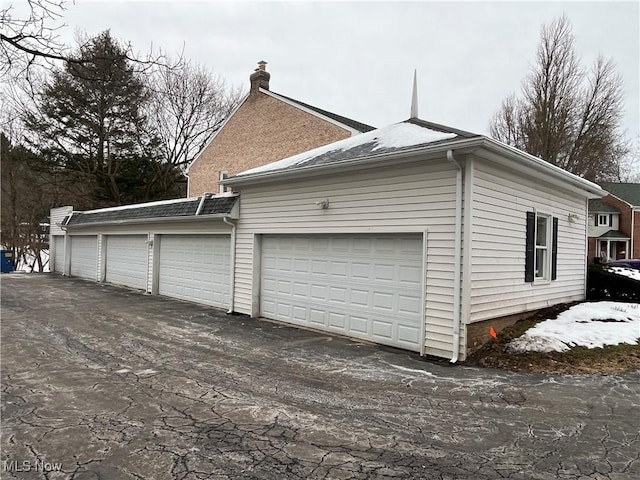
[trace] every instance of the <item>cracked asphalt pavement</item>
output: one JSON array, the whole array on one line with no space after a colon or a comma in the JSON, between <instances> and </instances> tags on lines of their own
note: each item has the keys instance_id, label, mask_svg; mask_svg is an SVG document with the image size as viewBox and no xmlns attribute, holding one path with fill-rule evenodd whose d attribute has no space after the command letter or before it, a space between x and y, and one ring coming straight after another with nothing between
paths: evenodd
<instances>
[{"instance_id":1,"label":"cracked asphalt pavement","mask_svg":"<svg viewBox=\"0 0 640 480\"><path fill-rule=\"evenodd\" d=\"M50 275L4 274L1 278L2 478L93 479L491 479L640 479L640 372L615 376L560 376L520 374L427 362L418 355L225 313L215 309L76 279Z\"/></svg>"}]
</instances>

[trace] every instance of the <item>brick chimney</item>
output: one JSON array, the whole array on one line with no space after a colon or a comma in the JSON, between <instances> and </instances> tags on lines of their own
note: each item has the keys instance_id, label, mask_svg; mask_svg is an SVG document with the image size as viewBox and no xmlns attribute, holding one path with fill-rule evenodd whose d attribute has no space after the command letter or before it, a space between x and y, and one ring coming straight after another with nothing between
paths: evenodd
<instances>
[{"instance_id":1,"label":"brick chimney","mask_svg":"<svg viewBox=\"0 0 640 480\"><path fill-rule=\"evenodd\" d=\"M255 70L250 76L251 89L250 93L258 92L259 87L269 91L269 86L270 74L266 70L267 62L263 61L258 62L258 66Z\"/></svg>"}]
</instances>

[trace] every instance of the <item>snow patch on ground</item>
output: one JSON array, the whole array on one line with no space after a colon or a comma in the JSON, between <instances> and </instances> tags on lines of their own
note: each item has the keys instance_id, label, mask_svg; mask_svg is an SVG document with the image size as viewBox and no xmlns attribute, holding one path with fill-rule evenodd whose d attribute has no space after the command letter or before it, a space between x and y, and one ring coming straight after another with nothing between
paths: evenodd
<instances>
[{"instance_id":1,"label":"snow patch on ground","mask_svg":"<svg viewBox=\"0 0 640 480\"><path fill-rule=\"evenodd\" d=\"M409 123L401 122L358 135L308 151L262 166L241 172L236 176L241 176L278 170L293 166L302 166L308 161L326 153L337 151L345 151L372 142L376 144L372 151L388 148L402 148L420 145L453 138L457 135L453 133L446 133Z\"/></svg>"},{"instance_id":2,"label":"snow patch on ground","mask_svg":"<svg viewBox=\"0 0 640 480\"><path fill-rule=\"evenodd\" d=\"M434 376L434 374L423 370L413 369L385 362L382 363L385 363L395 369L410 373L415 373L424 375L429 376Z\"/></svg>"},{"instance_id":3,"label":"snow patch on ground","mask_svg":"<svg viewBox=\"0 0 640 480\"><path fill-rule=\"evenodd\" d=\"M631 278L635 280L640 281L640 270L630 268L622 267L609 267L605 271L623 276Z\"/></svg>"},{"instance_id":4,"label":"snow patch on ground","mask_svg":"<svg viewBox=\"0 0 640 480\"><path fill-rule=\"evenodd\" d=\"M529 351L544 352L565 352L576 346L583 346L589 348L600 348L607 345L630 344L636 344L640 338L640 304L612 302L588 302L577 305L560 314L557 319L543 321L527 331L521 336L511 341L508 346L509 351L517 353Z\"/></svg>"},{"instance_id":5,"label":"snow patch on ground","mask_svg":"<svg viewBox=\"0 0 640 480\"><path fill-rule=\"evenodd\" d=\"M18 263L15 270L16 272L35 273L40 272L38 263L35 255L28 253L24 256L27 258L21 258ZM49 250L40 250L40 257L43 265L42 272L50 272L49 263Z\"/></svg>"}]
</instances>

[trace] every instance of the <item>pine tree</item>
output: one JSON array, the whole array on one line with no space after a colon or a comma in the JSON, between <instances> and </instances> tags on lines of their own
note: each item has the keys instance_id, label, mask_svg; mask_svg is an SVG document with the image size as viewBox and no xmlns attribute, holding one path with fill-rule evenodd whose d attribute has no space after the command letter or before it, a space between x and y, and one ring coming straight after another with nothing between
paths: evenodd
<instances>
[{"instance_id":1,"label":"pine tree","mask_svg":"<svg viewBox=\"0 0 640 480\"><path fill-rule=\"evenodd\" d=\"M25 125L34 134L33 143L38 147L50 170L66 177L66 183L78 196L76 207L86 208L116 205L172 197L178 194L175 184L180 172L171 172L172 181L159 188L149 180L153 171L161 166L158 156L158 141L149 126L144 114L144 107L150 98L143 81L127 58L125 49L106 31L82 43L72 62L67 62L63 69L54 71L51 79L37 100L38 108L26 114Z\"/></svg>"}]
</instances>

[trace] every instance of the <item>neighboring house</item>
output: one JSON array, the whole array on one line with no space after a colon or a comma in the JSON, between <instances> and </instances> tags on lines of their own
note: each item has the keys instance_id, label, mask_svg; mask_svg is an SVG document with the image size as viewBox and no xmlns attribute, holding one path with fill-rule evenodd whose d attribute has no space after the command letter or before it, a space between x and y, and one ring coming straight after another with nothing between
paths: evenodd
<instances>
[{"instance_id":1,"label":"neighboring house","mask_svg":"<svg viewBox=\"0 0 640 480\"><path fill-rule=\"evenodd\" d=\"M55 271L126 285L160 294L198 302L237 312L450 359L455 363L488 339L490 326L498 330L536 309L585 298L587 201L606 194L600 187L530 155L487 137L413 118L240 173L221 182L235 193L70 214L69 207L52 211L52 255Z\"/></svg>"},{"instance_id":2,"label":"neighboring house","mask_svg":"<svg viewBox=\"0 0 640 480\"><path fill-rule=\"evenodd\" d=\"M219 180L225 176L231 176L245 170L365 132L373 130L372 127L336 114L323 110L271 91L269 87L270 74L265 70L266 62L260 62L258 68L250 77L250 90L188 168L188 196L199 196L206 192L218 192Z\"/></svg>"},{"instance_id":3,"label":"neighboring house","mask_svg":"<svg viewBox=\"0 0 640 480\"><path fill-rule=\"evenodd\" d=\"M599 185L610 193L601 199L593 199L589 201L588 246L588 261L601 261L631 258L640 258L640 183L620 183L606 182Z\"/></svg>"}]
</instances>

